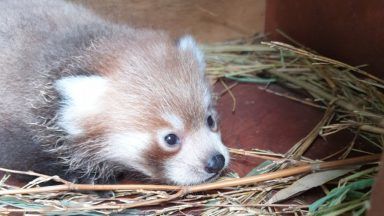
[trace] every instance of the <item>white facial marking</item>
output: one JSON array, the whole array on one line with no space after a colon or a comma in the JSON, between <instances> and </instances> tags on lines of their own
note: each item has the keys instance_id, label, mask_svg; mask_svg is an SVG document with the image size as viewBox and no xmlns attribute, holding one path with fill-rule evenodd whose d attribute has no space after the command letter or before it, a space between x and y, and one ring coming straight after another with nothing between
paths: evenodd
<instances>
[{"instance_id":1,"label":"white facial marking","mask_svg":"<svg viewBox=\"0 0 384 216\"><path fill-rule=\"evenodd\" d=\"M173 128L179 131L184 130L184 124L181 118L173 114L168 114L170 113L162 115L162 118L171 124Z\"/></svg>"},{"instance_id":2,"label":"white facial marking","mask_svg":"<svg viewBox=\"0 0 384 216\"><path fill-rule=\"evenodd\" d=\"M209 93L205 93L204 95L204 99L203 100L205 108L208 108L211 103L212 99L211 94Z\"/></svg>"},{"instance_id":3,"label":"white facial marking","mask_svg":"<svg viewBox=\"0 0 384 216\"><path fill-rule=\"evenodd\" d=\"M206 180L215 174L205 172L205 167L207 163L210 158L217 154L222 154L225 159L225 164L224 168L227 167L230 159L228 150L223 144L219 134L215 133L204 127L192 134L187 138L186 137L186 142L182 144L182 148L178 154L174 157L166 162L166 171L165 175L167 179L170 179L173 183L181 185L188 185L200 183Z\"/></svg>"},{"instance_id":4,"label":"white facial marking","mask_svg":"<svg viewBox=\"0 0 384 216\"><path fill-rule=\"evenodd\" d=\"M126 132L124 133L114 134L108 137L108 144L105 150L105 157L111 160L119 163L142 172L147 175L151 177L151 174L146 168L142 166L143 160L143 153L151 146L149 146L151 138L150 134L139 132Z\"/></svg>"},{"instance_id":5,"label":"white facial marking","mask_svg":"<svg viewBox=\"0 0 384 216\"><path fill-rule=\"evenodd\" d=\"M58 124L68 133L72 135L77 135L82 134L83 130L78 124L81 119L92 114L98 113L101 109L100 102L100 97L104 94L106 90L108 85L107 80L101 77L97 76L73 76L60 79L54 85L57 91L63 96L64 100L62 101L64 105L59 112L59 119Z\"/></svg>"},{"instance_id":6,"label":"white facial marking","mask_svg":"<svg viewBox=\"0 0 384 216\"><path fill-rule=\"evenodd\" d=\"M200 48L198 46L196 42L193 38L192 36L188 35L181 38L180 37L179 43L178 45L180 50L185 51L190 51L195 57L199 65L200 72L204 72L205 66L204 54Z\"/></svg>"}]
</instances>

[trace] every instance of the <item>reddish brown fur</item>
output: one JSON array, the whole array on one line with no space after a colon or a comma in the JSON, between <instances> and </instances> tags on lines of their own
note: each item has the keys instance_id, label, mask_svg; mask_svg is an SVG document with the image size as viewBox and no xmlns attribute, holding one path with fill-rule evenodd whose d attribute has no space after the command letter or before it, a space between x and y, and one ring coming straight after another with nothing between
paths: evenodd
<instances>
[{"instance_id":1,"label":"reddish brown fur","mask_svg":"<svg viewBox=\"0 0 384 216\"><path fill-rule=\"evenodd\" d=\"M216 151L223 150L220 138L211 134L206 124L206 117L213 112L208 106L210 93L209 86L203 72L204 64L203 56L190 36L183 37L179 42L173 41L165 32L132 28L106 22L83 9L62 1L44 1L18 1L0 2L4 9L0 15L5 34L0 34L0 40L4 42L5 59L1 64L0 82L3 89L0 106L2 115L8 117L2 121L11 122L8 127L0 127L0 138L6 137L6 143L1 145L3 152L12 152L11 156L0 158L0 162L16 169L18 165L13 158L20 155L30 156L33 151L52 157L51 164L61 164L54 168L61 172L72 174L78 179L106 180L114 175L118 166L128 169L134 169L154 177L174 183L197 183L210 175L206 173L196 173L194 181L189 181L189 172L193 173L197 169L203 170L204 160ZM175 133L185 145L181 145L174 150L165 144L163 133ZM190 143L203 141L195 153L189 155L189 149L196 147ZM178 173L178 169L184 171L185 178L180 180L172 172ZM22 138L23 142L12 139L13 134L26 134ZM180 163L185 155L190 156L188 163ZM164 162L168 162L171 169L163 170ZM40 156L36 154L31 162L40 160ZM45 165L34 171L45 171ZM34 7L38 10L26 10L22 7L29 8ZM27 170L39 164L29 164ZM141 167L141 163L145 163L146 168ZM31 145L31 134L33 141L35 145ZM18 46L11 43L14 39ZM22 146L15 150L15 146Z\"/></svg>"},{"instance_id":2,"label":"reddish brown fur","mask_svg":"<svg viewBox=\"0 0 384 216\"><path fill-rule=\"evenodd\" d=\"M151 129L163 127L164 126L161 118L155 117L159 115L159 106L164 103L162 98L155 95L151 96L150 103L140 104L144 101L137 101L136 106L141 106L143 108L135 107L140 110L140 115L133 118L136 122L125 121L126 117L126 110L130 110L130 102L125 100L125 94L130 94L141 95L144 87L138 88L134 86L127 87L121 80L128 79L134 79L127 76L120 65L125 62L122 60L115 60L122 58L116 54L112 54L101 59L102 63L96 68L102 75L106 75L112 82L113 89L105 94L107 95L105 104L112 109L111 112L118 115L113 118L118 121L113 121L116 127L123 128L127 124L131 127L145 132ZM159 65L159 70L147 72L153 74L150 76L159 77L158 83L162 83L161 73L167 73L174 78L175 82L184 83L186 85L178 85L181 92L183 87L189 87L190 83L193 83L200 79L198 72L191 69L197 67L197 63L193 61L193 65L187 65L187 72L181 73L179 70L186 67L181 64L187 62L187 58L193 58L191 53L187 53L181 56L174 43L168 40L164 45L169 53L161 58L151 59L153 65ZM199 128L204 121L204 111L201 106L202 96L196 89L185 89L190 91L190 96L188 101L169 101L171 104L172 113L181 117L186 122L187 130L191 130ZM162 35L156 35L156 39L150 40L142 40L140 45L141 47L139 55L144 55L141 53L153 53L152 44L156 44L157 40L163 40ZM177 92L170 92L169 98L178 98ZM127 47L122 46L120 50L113 51L123 53ZM156 84L152 87L158 91L163 91ZM145 72L142 76L148 76ZM183 73L189 73L188 77ZM120 112L124 116L118 116ZM168 85L174 85L172 82ZM151 116L150 120L147 116ZM136 53L131 54L136 56ZM141 83L136 84L141 86ZM187 106L191 109L186 109Z\"/></svg>"}]
</instances>

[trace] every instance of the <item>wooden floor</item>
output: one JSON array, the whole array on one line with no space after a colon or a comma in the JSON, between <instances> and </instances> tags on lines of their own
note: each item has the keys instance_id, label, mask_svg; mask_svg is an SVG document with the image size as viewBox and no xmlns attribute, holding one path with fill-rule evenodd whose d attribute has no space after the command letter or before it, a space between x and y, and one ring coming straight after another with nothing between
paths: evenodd
<instances>
[{"instance_id":1,"label":"wooden floor","mask_svg":"<svg viewBox=\"0 0 384 216\"><path fill-rule=\"evenodd\" d=\"M221 118L221 130L224 143L229 147L245 149L249 150L254 148L272 151L278 153L286 153L293 145L306 136L321 119L323 111L267 92L263 90L263 86L252 84L241 84L233 89L233 93L236 99L236 111L232 113L233 101L229 94L224 95L219 101L218 108ZM348 133L343 133L336 136L327 137L327 140L322 139L318 139L305 155L313 159L320 159L329 155L339 150L352 140L352 136ZM252 168L263 161L254 158L234 157L230 168L242 175L246 174ZM287 91L274 86L273 88L282 92Z\"/></svg>"}]
</instances>

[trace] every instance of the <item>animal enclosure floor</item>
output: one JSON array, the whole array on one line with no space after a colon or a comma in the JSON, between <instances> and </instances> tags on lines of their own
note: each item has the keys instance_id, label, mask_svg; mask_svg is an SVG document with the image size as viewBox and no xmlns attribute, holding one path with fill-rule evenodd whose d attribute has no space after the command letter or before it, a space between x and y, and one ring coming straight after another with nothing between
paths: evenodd
<instances>
[{"instance_id":1,"label":"animal enclosure floor","mask_svg":"<svg viewBox=\"0 0 384 216\"><path fill-rule=\"evenodd\" d=\"M262 90L263 86L252 84L241 84L233 89L233 93L236 99L236 111L232 112L233 101L228 93L221 98L218 104L218 108L221 119L221 130L224 143L230 147L244 149L250 149L255 148L265 150L269 150L278 153L286 153L294 144L307 135L320 120L322 116L323 111L267 92ZM320 159L329 155L343 148L352 138L348 132L340 135L327 137L327 140L319 139L311 147L305 155L312 159ZM236 156L231 163L231 168L238 172L241 176L247 173L258 164L264 161L254 158L244 158L244 160ZM285 91L279 88L278 91Z\"/></svg>"}]
</instances>

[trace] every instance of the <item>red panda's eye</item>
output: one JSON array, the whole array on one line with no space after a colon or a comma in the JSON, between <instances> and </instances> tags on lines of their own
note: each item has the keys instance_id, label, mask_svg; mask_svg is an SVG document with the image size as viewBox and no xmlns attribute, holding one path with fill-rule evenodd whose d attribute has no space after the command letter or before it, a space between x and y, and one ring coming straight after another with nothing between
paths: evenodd
<instances>
[{"instance_id":1,"label":"red panda's eye","mask_svg":"<svg viewBox=\"0 0 384 216\"><path fill-rule=\"evenodd\" d=\"M211 115L209 117L208 115L207 121L207 125L212 129L215 125L215 123Z\"/></svg>"},{"instance_id":2,"label":"red panda's eye","mask_svg":"<svg viewBox=\"0 0 384 216\"><path fill-rule=\"evenodd\" d=\"M169 134L165 136L164 139L167 144L172 146L178 144L180 142L178 136L174 134Z\"/></svg>"}]
</instances>

